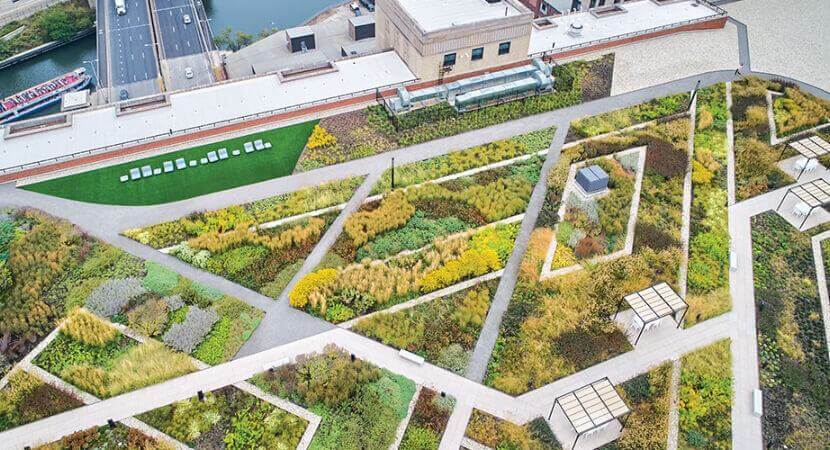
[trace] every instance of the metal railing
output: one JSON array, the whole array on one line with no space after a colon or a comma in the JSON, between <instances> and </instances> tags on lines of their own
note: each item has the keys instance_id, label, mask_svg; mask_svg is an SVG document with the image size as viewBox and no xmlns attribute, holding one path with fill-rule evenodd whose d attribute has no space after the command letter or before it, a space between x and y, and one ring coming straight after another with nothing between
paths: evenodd
<instances>
[{"instance_id":1,"label":"metal railing","mask_svg":"<svg viewBox=\"0 0 830 450\"><path fill-rule=\"evenodd\" d=\"M707 22L719 17L727 16L728 12L706 0L695 0L696 2L705 6L713 10L714 14L707 16L683 21L642 30L622 34L563 47L553 48L543 52L539 52L529 55L532 57L546 57L583 48L593 47L608 42L618 41L633 37L641 36L697 23Z\"/></svg>"},{"instance_id":2,"label":"metal railing","mask_svg":"<svg viewBox=\"0 0 830 450\"><path fill-rule=\"evenodd\" d=\"M246 115L172 131L167 133L162 133L142 138L131 140L65 155L0 169L0 175L5 175L20 172L25 170L95 155L170 138L243 122L269 117L288 112L302 110L310 107L368 95L375 95L379 91L385 90L414 82L416 78L402 83L397 83L361 91L327 98L304 103Z\"/></svg>"}]
</instances>

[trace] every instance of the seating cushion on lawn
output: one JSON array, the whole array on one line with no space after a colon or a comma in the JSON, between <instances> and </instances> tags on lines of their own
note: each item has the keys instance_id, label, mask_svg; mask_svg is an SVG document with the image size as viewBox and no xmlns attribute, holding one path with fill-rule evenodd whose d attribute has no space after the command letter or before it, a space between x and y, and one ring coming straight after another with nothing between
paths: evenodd
<instances>
[{"instance_id":1,"label":"seating cushion on lawn","mask_svg":"<svg viewBox=\"0 0 830 450\"><path fill-rule=\"evenodd\" d=\"M162 169L161 168L157 168L153 169L153 175L158 175L162 173Z\"/></svg>"},{"instance_id":2,"label":"seating cushion on lawn","mask_svg":"<svg viewBox=\"0 0 830 450\"><path fill-rule=\"evenodd\" d=\"M255 148L257 151L262 150L265 148L262 140L256 140L254 143Z\"/></svg>"},{"instance_id":3,"label":"seating cushion on lawn","mask_svg":"<svg viewBox=\"0 0 830 450\"><path fill-rule=\"evenodd\" d=\"M152 166L146 165L141 168L142 176L145 177L149 177L153 175L153 171L151 167Z\"/></svg>"},{"instance_id":4,"label":"seating cushion on lawn","mask_svg":"<svg viewBox=\"0 0 830 450\"><path fill-rule=\"evenodd\" d=\"M196 167L198 164L199 163L195 160L191 160L189 163L189 166L192 167Z\"/></svg>"},{"instance_id":5,"label":"seating cushion on lawn","mask_svg":"<svg viewBox=\"0 0 830 450\"><path fill-rule=\"evenodd\" d=\"M125 182L129 180L129 176L128 175L124 175L120 177L120 182Z\"/></svg>"},{"instance_id":6,"label":"seating cushion on lawn","mask_svg":"<svg viewBox=\"0 0 830 450\"><path fill-rule=\"evenodd\" d=\"M165 173L173 172L174 170L173 162L169 161L165 161L163 164L163 169Z\"/></svg>"},{"instance_id":7,"label":"seating cushion on lawn","mask_svg":"<svg viewBox=\"0 0 830 450\"><path fill-rule=\"evenodd\" d=\"M233 150L232 153L233 156L239 156L241 152L239 151L241 150Z\"/></svg>"},{"instance_id":8,"label":"seating cushion on lawn","mask_svg":"<svg viewBox=\"0 0 830 450\"><path fill-rule=\"evenodd\" d=\"M264 145L266 149L268 149L272 148L272 144L269 142L265 142Z\"/></svg>"},{"instance_id":9,"label":"seating cushion on lawn","mask_svg":"<svg viewBox=\"0 0 830 450\"><path fill-rule=\"evenodd\" d=\"M212 163L218 161L218 159L217 155L215 151L212 151L207 154L208 161Z\"/></svg>"},{"instance_id":10,"label":"seating cushion on lawn","mask_svg":"<svg viewBox=\"0 0 830 450\"><path fill-rule=\"evenodd\" d=\"M252 143L250 142L246 142L245 144L244 142L244 147L245 153L250 153L254 151L254 147Z\"/></svg>"},{"instance_id":11,"label":"seating cushion on lawn","mask_svg":"<svg viewBox=\"0 0 830 450\"><path fill-rule=\"evenodd\" d=\"M206 158L201 158L200 161L200 163L204 165L204 164L208 164L208 159Z\"/></svg>"},{"instance_id":12,"label":"seating cushion on lawn","mask_svg":"<svg viewBox=\"0 0 830 450\"><path fill-rule=\"evenodd\" d=\"M218 152L219 159L223 160L228 158L228 153L226 148L221 148L223 149L219 149Z\"/></svg>"},{"instance_id":13,"label":"seating cushion on lawn","mask_svg":"<svg viewBox=\"0 0 830 450\"><path fill-rule=\"evenodd\" d=\"M175 164L176 164L176 168L180 170L183 169L187 168L187 164L184 158L178 158L180 159L176 159Z\"/></svg>"},{"instance_id":14,"label":"seating cushion on lawn","mask_svg":"<svg viewBox=\"0 0 830 450\"><path fill-rule=\"evenodd\" d=\"M140 169L136 168L134 168L130 170L130 177L133 181L134 180L141 178L141 173Z\"/></svg>"}]
</instances>

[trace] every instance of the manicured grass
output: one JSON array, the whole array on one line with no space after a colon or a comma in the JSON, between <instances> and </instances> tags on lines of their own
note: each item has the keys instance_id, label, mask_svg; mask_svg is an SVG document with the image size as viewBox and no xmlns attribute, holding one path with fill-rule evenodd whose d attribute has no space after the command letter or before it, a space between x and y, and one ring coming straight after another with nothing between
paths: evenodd
<instances>
[{"instance_id":1,"label":"manicured grass","mask_svg":"<svg viewBox=\"0 0 830 450\"><path fill-rule=\"evenodd\" d=\"M95 203L125 205L151 205L181 200L280 177L291 174L317 120L276 129L112 166L29 185L24 189L68 199ZM273 143L272 149L233 156L226 160L151 177L123 183L119 181L120 177L128 174L130 169L148 165L161 169L163 162L183 158L188 161L205 157L207 152L227 147L229 154L234 150L243 150L243 143L259 139Z\"/></svg>"}]
</instances>

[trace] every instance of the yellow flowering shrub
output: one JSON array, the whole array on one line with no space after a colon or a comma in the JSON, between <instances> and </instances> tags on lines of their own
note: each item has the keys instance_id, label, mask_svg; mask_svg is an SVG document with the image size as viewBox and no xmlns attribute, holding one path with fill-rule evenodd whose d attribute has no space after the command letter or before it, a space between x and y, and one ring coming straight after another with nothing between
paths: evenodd
<instances>
[{"instance_id":1,"label":"yellow flowering shrub","mask_svg":"<svg viewBox=\"0 0 830 450\"><path fill-rule=\"evenodd\" d=\"M289 299L290 305L296 308L303 308L308 304L309 296L315 290L330 284L334 282L337 275L337 270L333 269L323 269L318 271L309 273L298 282L289 294Z\"/></svg>"},{"instance_id":2,"label":"yellow flowering shrub","mask_svg":"<svg viewBox=\"0 0 830 450\"><path fill-rule=\"evenodd\" d=\"M316 149L324 147L328 147L336 145L337 141L336 137L323 127L318 124L314 128L307 142L306 147L309 149Z\"/></svg>"}]
</instances>

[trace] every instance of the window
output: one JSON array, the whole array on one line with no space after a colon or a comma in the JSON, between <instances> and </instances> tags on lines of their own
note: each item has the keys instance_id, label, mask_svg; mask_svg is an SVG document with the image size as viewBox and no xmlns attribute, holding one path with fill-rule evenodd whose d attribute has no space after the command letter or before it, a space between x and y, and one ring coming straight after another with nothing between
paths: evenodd
<instances>
[{"instance_id":1,"label":"window","mask_svg":"<svg viewBox=\"0 0 830 450\"><path fill-rule=\"evenodd\" d=\"M471 59L472 60L474 61L483 59L484 53L484 49L483 47L479 47L472 50Z\"/></svg>"},{"instance_id":2,"label":"window","mask_svg":"<svg viewBox=\"0 0 830 450\"><path fill-rule=\"evenodd\" d=\"M540 5L540 12L543 14L547 14L547 5L543 0Z\"/></svg>"},{"instance_id":3,"label":"window","mask_svg":"<svg viewBox=\"0 0 830 450\"><path fill-rule=\"evenodd\" d=\"M444 57L443 62L443 66L446 67L455 65L456 61L456 53L451 53L449 54L445 54Z\"/></svg>"},{"instance_id":4,"label":"window","mask_svg":"<svg viewBox=\"0 0 830 450\"><path fill-rule=\"evenodd\" d=\"M502 55L507 54L510 52L510 47L511 43L509 42L503 42L505 43L500 43L498 49L498 55Z\"/></svg>"}]
</instances>

